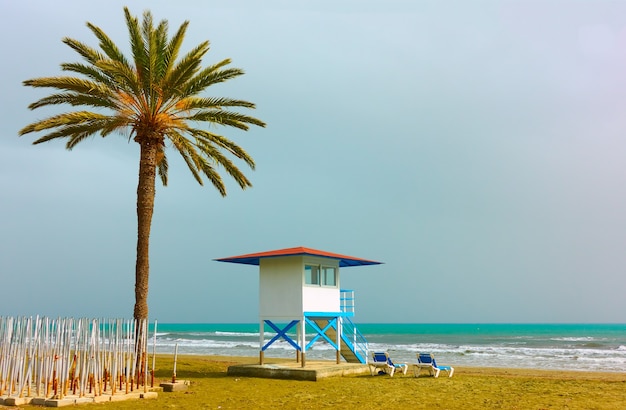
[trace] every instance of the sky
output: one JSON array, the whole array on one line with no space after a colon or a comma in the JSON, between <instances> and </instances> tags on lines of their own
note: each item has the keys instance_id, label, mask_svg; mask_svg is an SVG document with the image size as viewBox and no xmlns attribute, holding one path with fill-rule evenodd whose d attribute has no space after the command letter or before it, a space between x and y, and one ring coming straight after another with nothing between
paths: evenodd
<instances>
[{"instance_id":1,"label":"sky","mask_svg":"<svg viewBox=\"0 0 626 410\"><path fill-rule=\"evenodd\" d=\"M184 44L187 50L205 40L212 42L205 66L229 58L247 74L209 89L209 94L253 101L258 109L246 113L264 120L268 126L245 131L218 129L241 146L257 161L254 172L238 162L254 186L244 191L225 176L229 195L224 198L208 183L200 187L175 152L169 151L169 186L158 185L151 237L150 318L160 322L253 323L258 320L258 267L213 261L226 256L301 246L385 262L380 265L341 269L341 287L356 291L355 322L476 323L499 322L626 323L626 21L626 2L601 0L567 0L299 1L157 1L1 0L0 37L4 56L0 71L0 316L132 317L136 235L136 190L139 152L137 144L120 135L90 139L68 152L61 140L33 146L34 135L17 136L23 126L69 107L29 111L27 105L52 92L23 87L22 80L60 74L59 64L81 60L61 39L67 36L97 47L97 41L85 23L98 25L127 53L128 39L123 12L125 4L138 17L148 8L157 20L168 19L171 34L186 20L191 21Z\"/></svg>"}]
</instances>

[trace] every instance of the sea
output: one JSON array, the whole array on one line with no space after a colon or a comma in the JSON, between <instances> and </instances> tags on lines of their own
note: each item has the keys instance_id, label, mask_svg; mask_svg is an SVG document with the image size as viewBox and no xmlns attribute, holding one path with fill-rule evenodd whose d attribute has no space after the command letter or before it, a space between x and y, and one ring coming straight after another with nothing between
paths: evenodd
<instances>
[{"instance_id":1,"label":"sea","mask_svg":"<svg viewBox=\"0 0 626 410\"><path fill-rule=\"evenodd\" d=\"M417 352L432 352L440 364L465 367L519 368L609 372L626 372L626 324L388 324L355 324L367 340L371 351L387 351L395 362L415 362ZM149 348L157 353L178 354L258 357L260 348L259 324L165 324L157 323L156 334L151 324ZM306 353L307 360L335 360L335 350L324 341L317 341ZM295 358L295 349L285 341L279 340L271 345L265 352L265 358ZM264 344L276 334L265 330Z\"/></svg>"}]
</instances>

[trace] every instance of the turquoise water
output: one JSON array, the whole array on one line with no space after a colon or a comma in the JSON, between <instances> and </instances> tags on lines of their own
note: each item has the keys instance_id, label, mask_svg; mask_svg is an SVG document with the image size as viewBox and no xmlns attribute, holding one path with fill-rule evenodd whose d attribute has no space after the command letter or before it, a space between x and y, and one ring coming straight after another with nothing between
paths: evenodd
<instances>
[{"instance_id":1,"label":"turquoise water","mask_svg":"<svg viewBox=\"0 0 626 410\"><path fill-rule=\"evenodd\" d=\"M624 372L626 368L626 324L356 324L366 338L372 351L388 351L395 361L413 362L417 352L426 351L434 353L440 363L462 366L527 368ZM171 353L177 344L179 353L243 356L258 356L260 338L258 324L159 324L157 325L156 352ZM309 359L334 359L334 350L327 344L319 342L306 352ZM266 357L295 357L294 349L286 342L276 342L266 352ZM275 334L266 329L265 340L269 340Z\"/></svg>"}]
</instances>

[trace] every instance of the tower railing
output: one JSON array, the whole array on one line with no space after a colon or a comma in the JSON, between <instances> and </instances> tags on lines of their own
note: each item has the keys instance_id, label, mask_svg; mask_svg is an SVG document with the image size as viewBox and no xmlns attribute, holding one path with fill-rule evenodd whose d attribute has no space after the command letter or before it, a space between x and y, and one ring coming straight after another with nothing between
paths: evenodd
<instances>
[{"instance_id":1,"label":"tower railing","mask_svg":"<svg viewBox=\"0 0 626 410\"><path fill-rule=\"evenodd\" d=\"M350 319L350 316L354 316L355 310L355 294L354 290L346 289L340 289L340 303L341 311L344 315L341 320L342 326L342 338L359 359L363 363L367 363L369 351L369 346L367 341L363 335L356 326Z\"/></svg>"},{"instance_id":2,"label":"tower railing","mask_svg":"<svg viewBox=\"0 0 626 410\"><path fill-rule=\"evenodd\" d=\"M354 315L355 311L355 301L354 290L344 289L340 289L340 305L342 313L346 313L350 315Z\"/></svg>"}]
</instances>

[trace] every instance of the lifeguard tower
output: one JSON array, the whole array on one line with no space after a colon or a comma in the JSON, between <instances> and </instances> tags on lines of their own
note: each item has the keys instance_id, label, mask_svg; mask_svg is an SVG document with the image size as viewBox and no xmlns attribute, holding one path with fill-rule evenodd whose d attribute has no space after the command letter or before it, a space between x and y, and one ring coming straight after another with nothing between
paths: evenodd
<instances>
[{"instance_id":1,"label":"lifeguard tower","mask_svg":"<svg viewBox=\"0 0 626 410\"><path fill-rule=\"evenodd\" d=\"M340 289L340 268L381 264L379 262L302 247L284 249L216 259L218 261L254 265L259 266L259 277L260 364L263 364L265 351L276 341L282 339L289 343L296 351L296 359L304 368L306 363L306 352L313 344L321 339L329 343L336 351L336 360L338 364L342 356L348 363L367 363L367 342L350 319L354 314L354 291ZM265 343L265 324L277 334ZM307 324L311 330L307 336Z\"/></svg>"}]
</instances>

